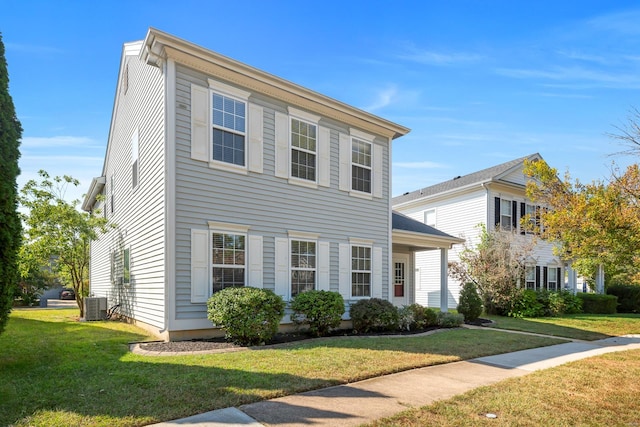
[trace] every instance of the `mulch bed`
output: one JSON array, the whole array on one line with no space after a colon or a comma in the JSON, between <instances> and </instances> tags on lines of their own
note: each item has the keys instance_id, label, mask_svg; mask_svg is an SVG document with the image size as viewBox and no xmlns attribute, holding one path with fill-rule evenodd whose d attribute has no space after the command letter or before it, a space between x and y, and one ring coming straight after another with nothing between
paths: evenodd
<instances>
[{"instance_id":1,"label":"mulch bed","mask_svg":"<svg viewBox=\"0 0 640 427\"><path fill-rule=\"evenodd\" d=\"M237 349L244 347L228 341L223 337L219 338L205 339L197 339L185 341L161 342L153 342L139 343L139 347L144 351L157 352L186 352L209 351L219 351ZM357 336L361 337L380 336L396 336L400 335L407 336L419 334L439 329L438 327L431 327L423 329L408 331L396 331L359 334L350 329L341 329L332 331L327 337L336 337ZM284 344L312 339L316 338L303 332L297 332L293 333L278 333L267 345L273 345ZM485 319L479 319L474 322L465 322L468 324L479 326L483 326L492 321Z\"/></svg>"}]
</instances>

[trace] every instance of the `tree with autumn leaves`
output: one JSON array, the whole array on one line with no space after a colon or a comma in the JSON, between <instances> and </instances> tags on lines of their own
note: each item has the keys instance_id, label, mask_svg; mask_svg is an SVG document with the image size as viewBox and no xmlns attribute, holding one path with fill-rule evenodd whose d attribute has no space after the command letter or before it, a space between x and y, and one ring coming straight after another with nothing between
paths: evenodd
<instances>
[{"instance_id":1,"label":"tree with autumn leaves","mask_svg":"<svg viewBox=\"0 0 640 427\"><path fill-rule=\"evenodd\" d=\"M532 178L527 185L527 195L531 200L549 208L541 211L542 237L557 244L557 255L564 259L573 261L573 266L582 276L593 277L598 265L603 265L610 283L613 280L627 284L634 283L640 284L640 186L640 169L638 164L632 164L623 171L614 170L609 182L595 181L585 184L571 178L568 172L560 180L557 170L542 160L538 161L525 161L524 173ZM640 117L636 112L636 116L617 138L621 139L628 147L627 154L640 154L640 128L637 124Z\"/></svg>"}]
</instances>

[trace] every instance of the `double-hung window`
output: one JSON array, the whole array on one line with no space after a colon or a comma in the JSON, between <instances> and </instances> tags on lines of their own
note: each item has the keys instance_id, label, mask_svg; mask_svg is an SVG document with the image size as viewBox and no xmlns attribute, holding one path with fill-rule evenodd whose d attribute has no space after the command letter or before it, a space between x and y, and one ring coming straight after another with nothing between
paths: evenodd
<instances>
[{"instance_id":1,"label":"double-hung window","mask_svg":"<svg viewBox=\"0 0 640 427\"><path fill-rule=\"evenodd\" d=\"M371 247L365 246L359 246L353 245L351 248L351 255L352 297L371 297L372 270L372 263L371 261L372 251Z\"/></svg>"},{"instance_id":2,"label":"double-hung window","mask_svg":"<svg viewBox=\"0 0 640 427\"><path fill-rule=\"evenodd\" d=\"M371 194L372 182L372 144L352 137L351 166L352 190Z\"/></svg>"},{"instance_id":3,"label":"double-hung window","mask_svg":"<svg viewBox=\"0 0 640 427\"><path fill-rule=\"evenodd\" d=\"M526 233L538 233L538 225L537 210L535 205L529 204L525 204L525 215L527 216Z\"/></svg>"},{"instance_id":4,"label":"double-hung window","mask_svg":"<svg viewBox=\"0 0 640 427\"><path fill-rule=\"evenodd\" d=\"M503 230L512 230L512 203L510 200L500 199L500 228Z\"/></svg>"},{"instance_id":5,"label":"double-hung window","mask_svg":"<svg viewBox=\"0 0 640 427\"><path fill-rule=\"evenodd\" d=\"M536 290L536 270L535 266L526 266L525 269L525 279L526 289Z\"/></svg>"},{"instance_id":6,"label":"double-hung window","mask_svg":"<svg viewBox=\"0 0 640 427\"><path fill-rule=\"evenodd\" d=\"M317 174L317 125L293 118L291 118L291 176L297 178L315 182Z\"/></svg>"},{"instance_id":7,"label":"double-hung window","mask_svg":"<svg viewBox=\"0 0 640 427\"><path fill-rule=\"evenodd\" d=\"M293 297L302 292L315 289L316 285L317 253L316 250L316 242L312 241L298 240L291 240L291 295Z\"/></svg>"},{"instance_id":8,"label":"double-hung window","mask_svg":"<svg viewBox=\"0 0 640 427\"><path fill-rule=\"evenodd\" d=\"M548 267L547 270L547 289L550 291L557 291L558 289L558 277L557 271L558 269L554 267Z\"/></svg>"},{"instance_id":9,"label":"double-hung window","mask_svg":"<svg viewBox=\"0 0 640 427\"><path fill-rule=\"evenodd\" d=\"M244 167L245 166L246 136L246 118L247 102L242 100L218 93L212 91L212 138L213 144L212 157L214 161L222 162Z\"/></svg>"},{"instance_id":10,"label":"double-hung window","mask_svg":"<svg viewBox=\"0 0 640 427\"><path fill-rule=\"evenodd\" d=\"M245 244L246 236L242 234L232 234L216 232L212 232L212 273L213 293L228 287L240 287L245 285L246 277L246 248Z\"/></svg>"}]
</instances>

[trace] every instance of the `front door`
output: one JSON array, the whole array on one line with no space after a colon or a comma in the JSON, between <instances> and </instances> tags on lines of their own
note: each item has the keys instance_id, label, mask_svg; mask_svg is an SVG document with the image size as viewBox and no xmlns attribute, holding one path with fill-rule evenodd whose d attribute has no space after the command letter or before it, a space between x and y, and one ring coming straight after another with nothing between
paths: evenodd
<instances>
[{"instance_id":1,"label":"front door","mask_svg":"<svg viewBox=\"0 0 640 427\"><path fill-rule=\"evenodd\" d=\"M394 256L393 261L393 276L394 280L392 288L393 300L393 305L398 306L407 305L408 301L408 283L407 278L408 256L398 255L400 256Z\"/></svg>"}]
</instances>

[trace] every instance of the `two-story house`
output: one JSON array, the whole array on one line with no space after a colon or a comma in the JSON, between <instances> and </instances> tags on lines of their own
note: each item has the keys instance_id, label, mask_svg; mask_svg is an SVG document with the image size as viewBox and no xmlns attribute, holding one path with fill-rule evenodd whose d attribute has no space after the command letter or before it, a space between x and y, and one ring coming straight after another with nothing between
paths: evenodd
<instances>
[{"instance_id":1,"label":"two-story house","mask_svg":"<svg viewBox=\"0 0 640 427\"><path fill-rule=\"evenodd\" d=\"M523 173L524 161L542 159L537 153L456 178L393 198L393 209L444 232L465 239L467 247L474 248L480 242L481 224L489 231L499 229L513 231L518 236L514 241L530 242L533 248L526 260L524 286L530 289L558 290L564 288L564 262L554 255L552 244L537 238L530 228L523 226L522 218L527 217L534 221L540 208L527 199L525 189L527 177ZM433 252L421 252L416 255L416 302L426 306L438 306L442 298L441 287L442 275L440 261ZM461 284L450 277L448 283L448 306L453 309L457 305ZM449 261L457 261L464 246L458 245L450 253Z\"/></svg>"},{"instance_id":2,"label":"two-story house","mask_svg":"<svg viewBox=\"0 0 640 427\"><path fill-rule=\"evenodd\" d=\"M411 301L410 279L402 283L406 289L390 285L412 268L414 251L429 248L445 251L460 240L391 213L390 169L391 141L408 133L409 129L155 29L150 29L143 41L124 44L105 160L101 175L93 180L82 209L101 212L115 227L91 244L90 295L107 298L110 306L119 303L121 313L158 336L168 340L211 334L213 326L206 316L206 301L213 293L230 286L254 286L272 290L287 300L309 289L339 291L348 305L362 298L378 297L402 303ZM395 217L400 241L398 257L407 264L395 265L391 236Z\"/></svg>"}]
</instances>

